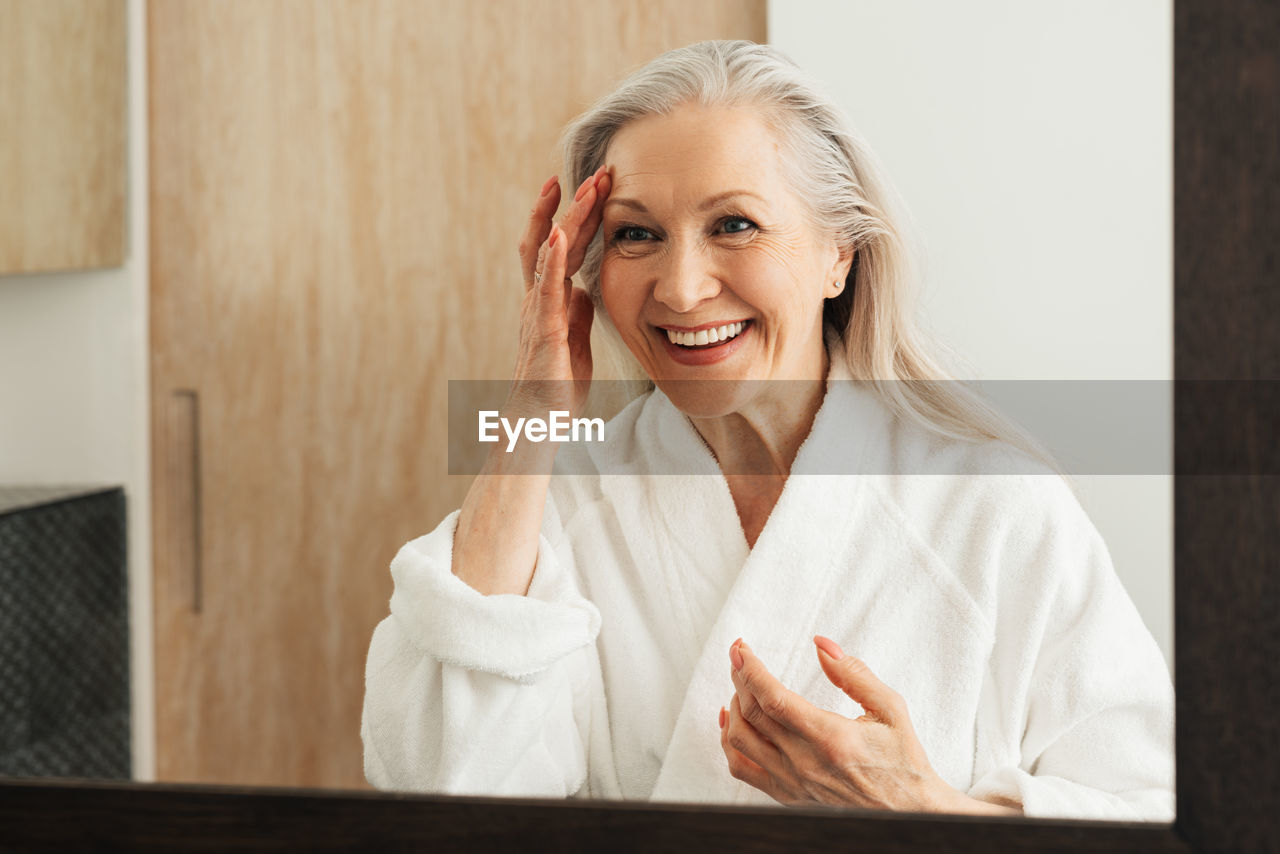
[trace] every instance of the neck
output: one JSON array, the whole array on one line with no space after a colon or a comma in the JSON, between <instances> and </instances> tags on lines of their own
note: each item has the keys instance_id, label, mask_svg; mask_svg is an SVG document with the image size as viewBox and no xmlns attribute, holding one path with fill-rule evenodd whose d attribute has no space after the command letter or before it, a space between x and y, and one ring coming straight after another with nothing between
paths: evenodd
<instances>
[{"instance_id":1,"label":"neck","mask_svg":"<svg viewBox=\"0 0 1280 854\"><path fill-rule=\"evenodd\" d=\"M751 406L725 416L689 419L710 448L724 473L787 476L801 445L811 430L814 419L826 393L826 379L796 380L771 383L768 396L753 402Z\"/></svg>"}]
</instances>

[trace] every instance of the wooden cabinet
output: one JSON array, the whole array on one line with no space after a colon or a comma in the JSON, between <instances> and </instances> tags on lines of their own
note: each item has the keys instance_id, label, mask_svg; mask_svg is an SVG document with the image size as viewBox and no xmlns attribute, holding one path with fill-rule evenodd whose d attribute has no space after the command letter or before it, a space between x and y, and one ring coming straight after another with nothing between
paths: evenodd
<instances>
[{"instance_id":1,"label":"wooden cabinet","mask_svg":"<svg viewBox=\"0 0 1280 854\"><path fill-rule=\"evenodd\" d=\"M122 266L124 260L126 225L126 13L125 0L0 0L0 275Z\"/></svg>"},{"instance_id":2,"label":"wooden cabinet","mask_svg":"<svg viewBox=\"0 0 1280 854\"><path fill-rule=\"evenodd\" d=\"M553 152L560 127L626 72L665 49L705 38L764 38L764 2L614 4L588 0L318 2L293 0L206 3L154 0L149 6L151 298L157 729L157 771L161 780L357 787L364 785L359 731L365 658L373 626L388 613L390 559L402 543L431 529L462 500L468 480L446 474L447 380L506 377L513 362L522 285L515 247L538 187L559 165Z\"/></svg>"}]
</instances>

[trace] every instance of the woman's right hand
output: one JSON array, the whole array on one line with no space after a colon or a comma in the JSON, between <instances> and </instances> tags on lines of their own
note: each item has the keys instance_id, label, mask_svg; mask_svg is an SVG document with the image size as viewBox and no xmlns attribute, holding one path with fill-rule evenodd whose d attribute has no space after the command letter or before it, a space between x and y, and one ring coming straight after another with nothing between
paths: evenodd
<instances>
[{"instance_id":1,"label":"woman's right hand","mask_svg":"<svg viewBox=\"0 0 1280 854\"><path fill-rule=\"evenodd\" d=\"M603 165L578 188L573 201L559 223L552 222L562 196L556 176L546 182L530 214L528 225L519 247L525 282L517 360L507 406L517 415L545 417L550 410L567 410L575 417L580 414L588 392L592 371L590 334L595 309L587 292L574 287L571 278L578 271L601 221L603 205L610 189L610 177Z\"/></svg>"},{"instance_id":2,"label":"woman's right hand","mask_svg":"<svg viewBox=\"0 0 1280 854\"><path fill-rule=\"evenodd\" d=\"M551 220L560 204L560 189L555 177L547 181L531 213L520 251L526 287L522 308L518 357L504 416L546 418L551 410L569 410L576 418L584 405L593 368L589 340L594 308L587 292L573 287L571 276L578 271L602 218L603 201L609 191L610 179L603 167L582 184L560 223ZM550 477L547 454L554 455L555 443L537 443L511 454L496 443L463 502L453 541L452 573L481 594L526 594L536 567L541 526ZM538 477L510 477L515 474L534 474Z\"/></svg>"}]
</instances>

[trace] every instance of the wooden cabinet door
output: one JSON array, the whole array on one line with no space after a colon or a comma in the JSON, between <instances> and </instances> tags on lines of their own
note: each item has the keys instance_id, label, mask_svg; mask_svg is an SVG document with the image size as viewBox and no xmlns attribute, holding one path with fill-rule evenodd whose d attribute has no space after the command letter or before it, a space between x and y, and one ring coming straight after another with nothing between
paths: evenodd
<instances>
[{"instance_id":1,"label":"wooden cabinet door","mask_svg":"<svg viewBox=\"0 0 1280 854\"><path fill-rule=\"evenodd\" d=\"M0 275L117 267L124 263L126 208L126 0L0 0Z\"/></svg>"},{"instance_id":2,"label":"wooden cabinet door","mask_svg":"<svg viewBox=\"0 0 1280 854\"><path fill-rule=\"evenodd\" d=\"M360 723L365 655L374 625L388 613L390 559L402 543L431 529L462 500L468 480L446 475L446 380L506 377L513 362L522 285L515 246L537 189L558 166L553 149L560 127L629 70L666 49L705 38L764 38L764 0L628 4L580 0L322 2L318 0L238 0L216 3L152 0L148 8L154 561L157 769L160 780L307 786L363 787Z\"/></svg>"}]
</instances>

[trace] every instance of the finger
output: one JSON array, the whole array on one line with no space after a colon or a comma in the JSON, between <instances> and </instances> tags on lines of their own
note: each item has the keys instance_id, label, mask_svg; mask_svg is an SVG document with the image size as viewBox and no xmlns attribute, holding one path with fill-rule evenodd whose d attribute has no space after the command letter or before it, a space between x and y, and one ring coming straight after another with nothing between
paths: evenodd
<instances>
[{"instance_id":1,"label":"finger","mask_svg":"<svg viewBox=\"0 0 1280 854\"><path fill-rule=\"evenodd\" d=\"M732 747L772 774L782 768L782 759L779 749L767 739L743 717L739 695L735 694L729 704L725 730L728 742Z\"/></svg>"},{"instance_id":2,"label":"finger","mask_svg":"<svg viewBox=\"0 0 1280 854\"><path fill-rule=\"evenodd\" d=\"M731 776L773 796L773 785L772 780L762 768L726 744L721 741Z\"/></svg>"},{"instance_id":3,"label":"finger","mask_svg":"<svg viewBox=\"0 0 1280 854\"><path fill-rule=\"evenodd\" d=\"M611 176L606 170L597 180L594 203L571 244L567 257L567 269L570 275L575 275L582 265L585 255L601 224L604 207L611 189Z\"/></svg>"},{"instance_id":4,"label":"finger","mask_svg":"<svg viewBox=\"0 0 1280 854\"><path fill-rule=\"evenodd\" d=\"M539 196L530 212L527 225L518 247L526 288L531 288L534 283L534 274L539 258L539 251L549 236L553 217L559 205L561 194L557 176L552 176L544 185Z\"/></svg>"},{"instance_id":5,"label":"finger","mask_svg":"<svg viewBox=\"0 0 1280 854\"><path fill-rule=\"evenodd\" d=\"M540 285L545 281L544 274L546 257L549 245L549 238L539 246L534 262L532 276L526 278L526 292L531 291L536 291L541 294L545 289Z\"/></svg>"},{"instance_id":6,"label":"finger","mask_svg":"<svg viewBox=\"0 0 1280 854\"><path fill-rule=\"evenodd\" d=\"M739 700L743 716L749 723L767 739L776 745L786 736L790 736L792 732L764 711L753 692L747 685L741 671L733 670L731 676L735 689L735 696Z\"/></svg>"},{"instance_id":7,"label":"finger","mask_svg":"<svg viewBox=\"0 0 1280 854\"><path fill-rule=\"evenodd\" d=\"M880 680L865 662L853 656L845 654L835 642L821 636L815 636L814 640L820 664L828 679L862 707L868 716L882 723L892 726L900 722L906 713L905 700L887 684Z\"/></svg>"},{"instance_id":8,"label":"finger","mask_svg":"<svg viewBox=\"0 0 1280 854\"><path fill-rule=\"evenodd\" d=\"M597 183L603 174L604 167L602 165L597 171L583 181L576 191L574 198L559 224L563 228L568 239L568 247L571 253L578 244L581 237L588 243L595 232L585 233L584 227L598 205ZM576 272L577 267L569 266L570 275ZM579 257L578 266L582 263Z\"/></svg>"},{"instance_id":9,"label":"finger","mask_svg":"<svg viewBox=\"0 0 1280 854\"><path fill-rule=\"evenodd\" d=\"M591 366L590 336L594 317L594 305L588 293L580 288L572 288L568 309L569 339L572 358L585 360L584 366L589 370Z\"/></svg>"},{"instance_id":10,"label":"finger","mask_svg":"<svg viewBox=\"0 0 1280 854\"><path fill-rule=\"evenodd\" d=\"M727 759L731 775L777 798L775 792L778 788L776 782L765 766L752 755L764 756L771 747L758 736L751 733L750 726L742 718L735 697L727 710L722 709L722 717L725 722L721 729L721 745Z\"/></svg>"},{"instance_id":11,"label":"finger","mask_svg":"<svg viewBox=\"0 0 1280 854\"><path fill-rule=\"evenodd\" d=\"M812 739L815 734L815 720L821 711L798 694L786 688L765 666L744 641L739 640L735 645L738 656L734 663L741 661L741 667L735 668L731 674L739 695L747 696L754 707L751 720L756 728L771 735L775 743L787 733L795 734L806 740Z\"/></svg>"},{"instance_id":12,"label":"finger","mask_svg":"<svg viewBox=\"0 0 1280 854\"><path fill-rule=\"evenodd\" d=\"M553 225L547 241L540 253L541 280L537 286L538 311L543 330L560 330L562 334L567 333L567 321L562 294L564 275L565 247L565 235L558 225Z\"/></svg>"}]
</instances>

